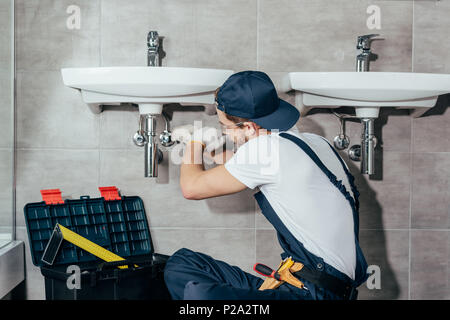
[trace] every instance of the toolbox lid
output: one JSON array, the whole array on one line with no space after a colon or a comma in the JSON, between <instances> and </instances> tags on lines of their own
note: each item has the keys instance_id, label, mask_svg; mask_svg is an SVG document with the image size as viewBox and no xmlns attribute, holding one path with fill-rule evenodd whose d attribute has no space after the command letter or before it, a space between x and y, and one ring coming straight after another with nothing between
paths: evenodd
<instances>
[{"instance_id":1,"label":"toolbox lid","mask_svg":"<svg viewBox=\"0 0 450 320\"><path fill-rule=\"evenodd\" d=\"M33 264L37 266L49 266L41 261L42 256L57 223L73 231L123 258L137 257L152 254L153 250L150 232L142 199L136 196L109 196L107 200L103 197L92 199L88 196L83 196L76 200L68 199L62 202L58 201L47 201L25 204L24 212ZM67 241L63 241L53 264L55 266L70 264L87 264L91 262L97 262L102 260ZM48 194L44 189L43 195ZM52 189L52 193L59 189ZM114 189L105 189L109 191Z\"/></svg>"}]
</instances>

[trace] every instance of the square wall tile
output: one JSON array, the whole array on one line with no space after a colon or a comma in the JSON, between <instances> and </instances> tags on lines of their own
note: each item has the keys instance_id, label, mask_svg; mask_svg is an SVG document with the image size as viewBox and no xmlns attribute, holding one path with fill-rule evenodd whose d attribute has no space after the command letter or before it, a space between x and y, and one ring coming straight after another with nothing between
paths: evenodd
<instances>
[{"instance_id":1,"label":"square wall tile","mask_svg":"<svg viewBox=\"0 0 450 320\"><path fill-rule=\"evenodd\" d=\"M360 174L360 163L349 160L347 161L350 171L355 178L355 184L360 194L359 200L360 204L360 229L370 229L409 228L410 202L411 162L411 153L382 151L382 159L379 153L375 155L376 162L378 161L380 167L376 167L376 174L381 175L381 179L371 179L366 175ZM347 154L343 159L348 159Z\"/></svg>"},{"instance_id":2,"label":"square wall tile","mask_svg":"<svg viewBox=\"0 0 450 320\"><path fill-rule=\"evenodd\" d=\"M156 30L163 39L162 44L165 55L162 60L162 66L195 67L241 70L256 67L256 0L248 1L240 0L200 1L168 1L154 0L150 1L134 0L124 5L123 1L113 0L102 1L102 65L147 65L147 35L150 30Z\"/></svg>"},{"instance_id":3,"label":"square wall tile","mask_svg":"<svg viewBox=\"0 0 450 320\"><path fill-rule=\"evenodd\" d=\"M356 66L356 57L355 48L358 35L374 33L380 33L385 40L373 41L373 52L379 55L378 60L371 63L372 71L411 71L412 25L412 1L354 1L348 0L336 2L323 0L318 1L304 0L260 0L259 5L258 36L258 54L259 68L270 71L354 71ZM368 29L367 22L373 13L369 14L365 11L372 5L376 5L379 9L381 22L380 29Z\"/></svg>"},{"instance_id":4,"label":"square wall tile","mask_svg":"<svg viewBox=\"0 0 450 320\"><path fill-rule=\"evenodd\" d=\"M379 179L372 179L367 176L360 173L360 162L354 162L350 160L348 162L350 171L355 178L355 183L358 189L364 190L376 185L379 187L386 184L392 184L403 185L404 188L408 188L411 181L411 153L382 151L381 153L376 150L375 159L375 174L381 176ZM349 159L346 151L344 154L344 159Z\"/></svg>"},{"instance_id":5,"label":"square wall tile","mask_svg":"<svg viewBox=\"0 0 450 320\"><path fill-rule=\"evenodd\" d=\"M409 231L393 230L361 230L359 236L360 244L367 262L369 268L379 268L380 272L380 285L378 288L370 277L368 283L364 284L359 287L359 292L358 299L362 300L377 299L387 300L396 299L403 300L408 299L409 263Z\"/></svg>"},{"instance_id":6,"label":"square wall tile","mask_svg":"<svg viewBox=\"0 0 450 320\"><path fill-rule=\"evenodd\" d=\"M78 91L64 86L61 75L59 71L43 71L39 72L32 71L28 72L19 72L17 76L17 148L58 148L73 149L98 148L99 142L99 116L92 113L88 107L82 100Z\"/></svg>"},{"instance_id":7,"label":"square wall tile","mask_svg":"<svg viewBox=\"0 0 450 320\"><path fill-rule=\"evenodd\" d=\"M437 109L442 109L442 115L439 111L434 114L413 119L413 133L412 137L413 141L413 152L450 152L450 139L448 138L450 134L450 99L447 98L448 105L443 108L436 106L436 108L429 110L438 111ZM445 99L442 99L442 103L445 104ZM438 99L439 103L441 103Z\"/></svg>"},{"instance_id":8,"label":"square wall tile","mask_svg":"<svg viewBox=\"0 0 450 320\"><path fill-rule=\"evenodd\" d=\"M96 150L19 150L17 157L16 217L18 226L25 226L24 211L24 206L28 203L43 201L39 190L46 189L54 189L58 188L61 190L63 199L78 199L83 195L100 195L98 190L99 184L99 152Z\"/></svg>"},{"instance_id":9,"label":"square wall tile","mask_svg":"<svg viewBox=\"0 0 450 320\"><path fill-rule=\"evenodd\" d=\"M257 68L257 4L258 0L223 0L214 1L204 0L196 0L194 3L194 25L195 43L194 50L195 66L202 67L224 69L231 69L235 71L239 71Z\"/></svg>"},{"instance_id":10,"label":"square wall tile","mask_svg":"<svg viewBox=\"0 0 450 320\"><path fill-rule=\"evenodd\" d=\"M338 118L332 114L328 113L318 113L314 114L310 114L300 118L296 126L300 132L314 133L324 137L332 144L333 138L339 134L340 127L340 123ZM348 131L346 131L346 135L350 135ZM347 128L348 130L348 123Z\"/></svg>"},{"instance_id":11,"label":"square wall tile","mask_svg":"<svg viewBox=\"0 0 450 320\"><path fill-rule=\"evenodd\" d=\"M162 59L163 65L172 66L189 66L189 55L193 46L192 36L194 27L193 22L193 6L192 1L183 1L133 0L126 3L120 0L101 0L101 55L102 66L147 66L147 36L149 31L156 30L160 37L164 37L163 42L163 49L166 53L166 57Z\"/></svg>"},{"instance_id":12,"label":"square wall tile","mask_svg":"<svg viewBox=\"0 0 450 320\"><path fill-rule=\"evenodd\" d=\"M436 228L441 229L450 228L450 153L417 153L413 155L413 171L412 194L412 228Z\"/></svg>"},{"instance_id":13,"label":"square wall tile","mask_svg":"<svg viewBox=\"0 0 450 320\"><path fill-rule=\"evenodd\" d=\"M137 107L117 107L115 106L104 110L99 116L99 131L100 141L99 145L101 149L132 149L136 150L139 148L133 143L132 138L139 128L139 113ZM158 118L157 125L157 132L160 132L162 126Z\"/></svg>"},{"instance_id":14,"label":"square wall tile","mask_svg":"<svg viewBox=\"0 0 450 320\"><path fill-rule=\"evenodd\" d=\"M244 272L251 272L255 259L255 231L252 229L217 229L211 228L205 229L201 228L187 229L182 228L178 229L170 228L151 228L152 239L155 248L155 252L163 254L171 255L181 248L186 248L209 255L213 258L241 268Z\"/></svg>"},{"instance_id":15,"label":"square wall tile","mask_svg":"<svg viewBox=\"0 0 450 320\"><path fill-rule=\"evenodd\" d=\"M426 300L446 300L450 299L449 275L449 267L450 231L411 230L411 299Z\"/></svg>"},{"instance_id":16,"label":"square wall tile","mask_svg":"<svg viewBox=\"0 0 450 320\"><path fill-rule=\"evenodd\" d=\"M411 146L411 128L412 118L408 115L407 110L396 110L394 111L388 110L382 113L385 114L386 122L381 127L381 132L375 132L376 136L384 151L401 152L410 152ZM374 124L378 124L376 123L382 119L376 119ZM359 136L362 134L359 132Z\"/></svg>"},{"instance_id":17,"label":"square wall tile","mask_svg":"<svg viewBox=\"0 0 450 320\"><path fill-rule=\"evenodd\" d=\"M360 193L359 201L360 205L359 215L360 217L360 229L409 229L410 225L410 188L409 184L382 183L362 187L358 189Z\"/></svg>"},{"instance_id":18,"label":"square wall tile","mask_svg":"<svg viewBox=\"0 0 450 320\"><path fill-rule=\"evenodd\" d=\"M58 70L63 67L91 67L99 65L100 51L100 29L100 0L17 0L16 5L16 29L17 71ZM73 18L76 18L77 12L73 10L71 6L79 7L80 29L69 28L72 24Z\"/></svg>"},{"instance_id":19,"label":"square wall tile","mask_svg":"<svg viewBox=\"0 0 450 320\"><path fill-rule=\"evenodd\" d=\"M450 50L450 44L448 40L450 37L450 23L448 16L450 9L450 2L446 1L414 1L414 25L413 34L414 40L413 55L414 59L413 64L413 72L420 72L445 73L450 73L450 57L448 53Z\"/></svg>"}]
</instances>

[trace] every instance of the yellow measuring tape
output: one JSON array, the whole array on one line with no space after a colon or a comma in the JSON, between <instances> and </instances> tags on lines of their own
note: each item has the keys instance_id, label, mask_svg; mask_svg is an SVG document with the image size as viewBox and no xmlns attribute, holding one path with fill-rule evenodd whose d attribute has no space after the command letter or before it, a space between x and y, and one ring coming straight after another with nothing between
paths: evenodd
<instances>
[{"instance_id":1,"label":"yellow measuring tape","mask_svg":"<svg viewBox=\"0 0 450 320\"><path fill-rule=\"evenodd\" d=\"M62 234L64 239L68 241L86 251L90 253L107 262L118 261L126 260L125 259L108 250L85 238L65 227L59 224L57 224ZM126 266L119 266L119 268L129 268Z\"/></svg>"},{"instance_id":2,"label":"yellow measuring tape","mask_svg":"<svg viewBox=\"0 0 450 320\"><path fill-rule=\"evenodd\" d=\"M80 248L86 251L107 262L121 261L125 259L106 249L65 227L58 223L57 223L55 227L54 231L43 254L42 261L48 264L52 265L55 258L60 245L61 245L62 240L68 241ZM128 266L118 266L118 268L124 269L128 268Z\"/></svg>"}]
</instances>

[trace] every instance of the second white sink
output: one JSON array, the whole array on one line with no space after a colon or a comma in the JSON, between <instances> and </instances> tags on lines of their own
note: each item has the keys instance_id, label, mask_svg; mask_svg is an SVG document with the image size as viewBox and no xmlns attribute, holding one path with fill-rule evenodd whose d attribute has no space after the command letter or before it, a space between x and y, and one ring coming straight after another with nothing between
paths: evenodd
<instances>
[{"instance_id":1,"label":"second white sink","mask_svg":"<svg viewBox=\"0 0 450 320\"><path fill-rule=\"evenodd\" d=\"M419 116L435 105L439 95L450 93L450 75L446 74L391 72L290 72L282 79L282 90L286 92L296 89L296 104L304 115L313 107L326 107L355 106L357 116L364 117L378 117L379 107L386 107L411 108L415 109L414 116Z\"/></svg>"}]
</instances>

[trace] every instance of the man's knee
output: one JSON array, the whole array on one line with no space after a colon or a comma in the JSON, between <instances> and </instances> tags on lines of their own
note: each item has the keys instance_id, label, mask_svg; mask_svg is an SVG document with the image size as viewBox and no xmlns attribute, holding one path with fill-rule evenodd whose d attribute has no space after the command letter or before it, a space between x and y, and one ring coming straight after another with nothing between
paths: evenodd
<instances>
[{"instance_id":1,"label":"man's knee","mask_svg":"<svg viewBox=\"0 0 450 320\"><path fill-rule=\"evenodd\" d=\"M180 264L186 264L186 259L187 261L188 257L192 252L192 251L186 248L182 248L178 250L171 256L170 256L166 263L165 267L165 271L171 269L176 266Z\"/></svg>"},{"instance_id":2,"label":"man's knee","mask_svg":"<svg viewBox=\"0 0 450 320\"><path fill-rule=\"evenodd\" d=\"M172 294L172 296L182 294L184 287L185 281L190 278L190 274L193 263L193 251L186 248L182 248L178 250L168 259L164 268L164 280L169 290Z\"/></svg>"},{"instance_id":3,"label":"man's knee","mask_svg":"<svg viewBox=\"0 0 450 320\"><path fill-rule=\"evenodd\" d=\"M164 277L166 281L166 282L171 279L168 278L171 278L173 274L179 272L184 270L180 270L180 266L182 266L185 264L185 260L186 254L189 250L190 249L182 248L177 251L171 256L170 256L165 265L164 270Z\"/></svg>"},{"instance_id":4,"label":"man's knee","mask_svg":"<svg viewBox=\"0 0 450 320\"><path fill-rule=\"evenodd\" d=\"M187 248L182 248L178 250L169 258L169 260L173 258L181 257L185 257L192 254L193 252L193 251Z\"/></svg>"},{"instance_id":5,"label":"man's knee","mask_svg":"<svg viewBox=\"0 0 450 320\"><path fill-rule=\"evenodd\" d=\"M186 267L192 270L200 270L208 272L212 271L211 270L210 263L215 263L213 258L200 252L196 252L186 248L181 248L172 255L168 260L165 267L165 270L178 271L183 270L181 271L186 271Z\"/></svg>"}]
</instances>

